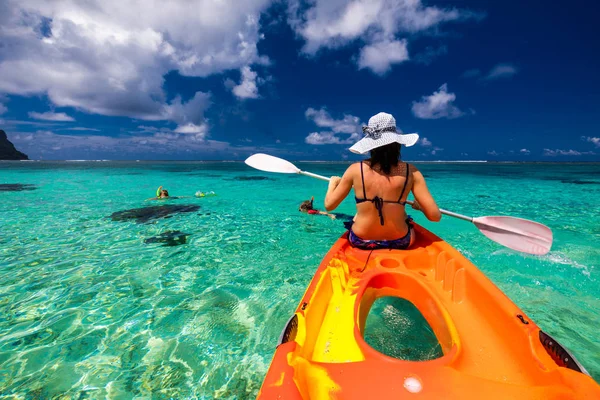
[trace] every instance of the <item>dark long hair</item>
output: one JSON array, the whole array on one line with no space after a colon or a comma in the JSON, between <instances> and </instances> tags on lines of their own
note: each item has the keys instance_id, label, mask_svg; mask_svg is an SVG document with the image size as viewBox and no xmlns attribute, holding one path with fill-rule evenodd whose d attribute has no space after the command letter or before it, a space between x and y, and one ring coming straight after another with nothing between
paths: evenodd
<instances>
[{"instance_id":1,"label":"dark long hair","mask_svg":"<svg viewBox=\"0 0 600 400\"><path fill-rule=\"evenodd\" d=\"M395 142L390 144L380 147L374 149L369 152L371 156L368 161L370 162L371 168L378 164L383 172L388 176L391 172L392 167L397 167L400 156L401 150L401 145Z\"/></svg>"}]
</instances>

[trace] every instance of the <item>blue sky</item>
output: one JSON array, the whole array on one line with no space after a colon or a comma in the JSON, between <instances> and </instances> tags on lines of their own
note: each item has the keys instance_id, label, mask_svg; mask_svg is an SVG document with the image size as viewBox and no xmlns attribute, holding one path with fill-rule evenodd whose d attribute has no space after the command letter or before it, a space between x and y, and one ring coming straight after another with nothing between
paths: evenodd
<instances>
[{"instance_id":1,"label":"blue sky","mask_svg":"<svg viewBox=\"0 0 600 400\"><path fill-rule=\"evenodd\" d=\"M359 128L380 110L393 114L401 131L420 133L420 143L402 152L407 160L443 160L600 161L600 42L600 30L595 19L600 7L588 2L552 3L548 2L377 0L301 0L191 1L168 4L158 1L74 1L8 0L0 3L0 125L17 147L35 159L242 159L255 152L265 152L295 160L357 160L347 149L361 136Z\"/></svg>"}]
</instances>

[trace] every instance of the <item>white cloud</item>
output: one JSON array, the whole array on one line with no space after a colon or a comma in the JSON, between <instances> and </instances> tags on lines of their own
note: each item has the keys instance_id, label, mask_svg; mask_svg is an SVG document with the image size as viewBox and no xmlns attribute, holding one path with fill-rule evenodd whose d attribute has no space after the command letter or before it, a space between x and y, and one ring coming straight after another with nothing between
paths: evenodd
<instances>
[{"instance_id":1,"label":"white cloud","mask_svg":"<svg viewBox=\"0 0 600 400\"><path fill-rule=\"evenodd\" d=\"M193 123L188 123L183 125L179 125L174 131L176 133L189 134L193 135L198 139L202 139L206 136L208 128L206 124L197 125Z\"/></svg>"},{"instance_id":2,"label":"white cloud","mask_svg":"<svg viewBox=\"0 0 600 400\"><path fill-rule=\"evenodd\" d=\"M493 156L497 156L502 154L500 153L499 153L494 150L490 151L488 151L487 154Z\"/></svg>"},{"instance_id":3,"label":"white cloud","mask_svg":"<svg viewBox=\"0 0 600 400\"><path fill-rule=\"evenodd\" d=\"M315 145L334 144L347 144L352 143L347 139L342 139L336 135L332 132L312 132L305 139L305 143Z\"/></svg>"},{"instance_id":4,"label":"white cloud","mask_svg":"<svg viewBox=\"0 0 600 400\"><path fill-rule=\"evenodd\" d=\"M600 147L600 137L589 137L583 136L580 138L584 141L592 143L597 147Z\"/></svg>"},{"instance_id":5,"label":"white cloud","mask_svg":"<svg viewBox=\"0 0 600 400\"><path fill-rule=\"evenodd\" d=\"M398 35L406 36L433 29L445 22L463 20L471 18L479 19L483 15L464 10L439 8L432 6L426 6L419 0L288 0L288 22L297 35L305 41L302 51L309 55L315 55L319 50L327 48L332 49L343 47L357 40L366 45L361 51L359 59L359 68L371 68L378 74L384 73L391 65L409 59L405 44ZM392 48L393 52L392 56L383 53L383 50Z\"/></svg>"},{"instance_id":6,"label":"white cloud","mask_svg":"<svg viewBox=\"0 0 600 400\"><path fill-rule=\"evenodd\" d=\"M303 50L312 55L322 47L335 48L346 44L351 41L366 35L390 38L399 33L415 33L429 29L443 22L475 17L471 12L454 9L442 9L435 7L425 7L420 0L318 0L310 2L308 7L300 1L291 0L289 4L290 15L288 20L298 35L302 37L306 42Z\"/></svg>"},{"instance_id":7,"label":"white cloud","mask_svg":"<svg viewBox=\"0 0 600 400\"><path fill-rule=\"evenodd\" d=\"M589 155L593 155L596 153L592 151L582 152L570 149L571 150L566 150L556 149L554 150L545 148L543 152L544 157L545 156L572 156Z\"/></svg>"},{"instance_id":8,"label":"white cloud","mask_svg":"<svg viewBox=\"0 0 600 400\"><path fill-rule=\"evenodd\" d=\"M5 106L1 103L0 104L0 115L4 114L7 110L7 107Z\"/></svg>"},{"instance_id":9,"label":"white cloud","mask_svg":"<svg viewBox=\"0 0 600 400\"><path fill-rule=\"evenodd\" d=\"M524 155L528 155L530 154L530 150L523 148L524 149L520 149L519 152Z\"/></svg>"},{"instance_id":10,"label":"white cloud","mask_svg":"<svg viewBox=\"0 0 600 400\"><path fill-rule=\"evenodd\" d=\"M305 113L306 118L312 120L318 127L331 129L330 131L312 132L305 139L306 143L315 145L330 144L349 144L358 141L361 137L361 123L358 117L345 113L342 119L336 119L331 116L325 107L318 110L312 108L308 108ZM344 139L335 134L349 134L350 136Z\"/></svg>"},{"instance_id":11,"label":"white cloud","mask_svg":"<svg viewBox=\"0 0 600 400\"><path fill-rule=\"evenodd\" d=\"M40 120L51 121L70 122L75 121L75 119L62 112L59 113L49 112L40 113L36 112L29 112L28 114L30 118Z\"/></svg>"},{"instance_id":12,"label":"white cloud","mask_svg":"<svg viewBox=\"0 0 600 400\"><path fill-rule=\"evenodd\" d=\"M60 1L22 0L5 0L0 7L0 35L3 45L0 49L0 92L16 95L47 95L52 104L59 107L74 107L89 113L113 116L125 116L145 120L167 120L182 123L202 124L204 115L196 113L192 116L186 114L192 108L180 107L182 100L168 104L163 87L164 75L173 70L179 71L182 75L203 77L255 64L268 64L268 59L258 53L257 44L262 37L259 31L259 16L270 4L272 0L249 0L241 2L231 2L216 0L191 0L184 2L167 2L156 0L123 2L119 0ZM173 113L173 108L179 109L183 114Z\"/></svg>"},{"instance_id":13,"label":"white cloud","mask_svg":"<svg viewBox=\"0 0 600 400\"><path fill-rule=\"evenodd\" d=\"M456 98L456 94L448 92L447 84L445 83L435 92L429 96L423 96L421 100L413 102L412 109L413 114L418 118L425 119L433 119L446 118L451 119L460 117L466 114L453 104Z\"/></svg>"},{"instance_id":14,"label":"white cloud","mask_svg":"<svg viewBox=\"0 0 600 400\"><path fill-rule=\"evenodd\" d=\"M510 78L518 72L517 68L510 64L498 64L491 69L489 73L485 76L484 80L493 80L503 78Z\"/></svg>"},{"instance_id":15,"label":"white cloud","mask_svg":"<svg viewBox=\"0 0 600 400\"><path fill-rule=\"evenodd\" d=\"M255 99L259 97L257 83L257 73L251 70L249 66L245 66L240 70L241 76L241 80L240 84L232 87L232 91L235 96L241 99ZM228 84L226 81L226 86Z\"/></svg>"},{"instance_id":16,"label":"white cloud","mask_svg":"<svg viewBox=\"0 0 600 400\"><path fill-rule=\"evenodd\" d=\"M432 142L427 139L428 138L424 137L420 139L418 143L422 146L425 147L430 147L432 146Z\"/></svg>"},{"instance_id":17,"label":"white cloud","mask_svg":"<svg viewBox=\"0 0 600 400\"><path fill-rule=\"evenodd\" d=\"M379 75L383 75L390 70L392 65L406 61L409 59L406 39L390 41L383 41L366 46L361 49L358 64L359 69L369 68L375 73Z\"/></svg>"},{"instance_id":18,"label":"white cloud","mask_svg":"<svg viewBox=\"0 0 600 400\"><path fill-rule=\"evenodd\" d=\"M358 117L345 113L342 119L333 119L324 106L319 110L312 108L308 108L305 113L306 118L312 120L317 126L322 127L329 128L336 133L347 133L349 134L361 132L361 125L360 120Z\"/></svg>"}]
</instances>

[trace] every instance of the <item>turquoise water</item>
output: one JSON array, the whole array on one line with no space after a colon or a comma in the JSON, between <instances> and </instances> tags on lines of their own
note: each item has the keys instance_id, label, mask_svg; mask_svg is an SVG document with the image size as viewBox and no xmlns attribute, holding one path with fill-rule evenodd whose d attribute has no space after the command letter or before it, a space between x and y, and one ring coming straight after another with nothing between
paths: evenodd
<instances>
[{"instance_id":1,"label":"turquoise water","mask_svg":"<svg viewBox=\"0 0 600 400\"><path fill-rule=\"evenodd\" d=\"M294 310L322 257L343 230L341 221L298 213L298 204L313 194L321 205L326 187L323 182L304 177L261 173L240 163L48 162L0 162L0 184L31 184L30 190L1 192L0 232L0 392L12 398L190 398L254 398L266 373L279 333ZM536 322L575 354L596 380L600 380L600 339L597 332L600 321L600 164L420 164L439 206L461 213L476 215L514 215L539 221L553 228L555 240L551 253L541 257L528 256L505 249L483 237L468 223L446 218L439 224L428 223L414 211L415 219L455 246L477 265ZM117 211L156 205L196 205L200 209L142 223L112 220L110 216ZM191 196L198 190L214 190L218 196L201 198L192 197L160 202L146 200L163 184L172 195ZM188 233L186 244L171 246L143 241L169 231ZM342 174L344 164L298 164L301 168L324 175ZM355 206L350 199L338 211L352 215ZM396 312L381 315L393 327Z\"/></svg>"}]
</instances>

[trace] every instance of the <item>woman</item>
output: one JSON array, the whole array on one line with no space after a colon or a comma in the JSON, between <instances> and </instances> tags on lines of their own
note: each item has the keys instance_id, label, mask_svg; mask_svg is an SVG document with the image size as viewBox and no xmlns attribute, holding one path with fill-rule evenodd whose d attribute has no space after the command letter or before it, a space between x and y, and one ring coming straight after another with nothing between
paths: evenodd
<instances>
[{"instance_id":1,"label":"woman","mask_svg":"<svg viewBox=\"0 0 600 400\"><path fill-rule=\"evenodd\" d=\"M349 149L353 152L361 155L370 151L371 158L352 165L347 169L342 178L336 177L331 178L325 200L325 208L329 211L334 210L346 197L354 186L357 212L354 222L350 229L349 240L354 247L369 249L385 248L394 249L406 249L415 241L412 233L411 220L407 215L404 207L408 194L412 191L415 198L413 208L422 211L429 220L437 222L441 219L441 214L426 185L424 177L415 166L399 161L401 145L412 146L418 141L418 134L400 134L396 128L396 122L392 115L385 113L379 113L369 119L369 125L362 130L366 136Z\"/></svg>"}]
</instances>

